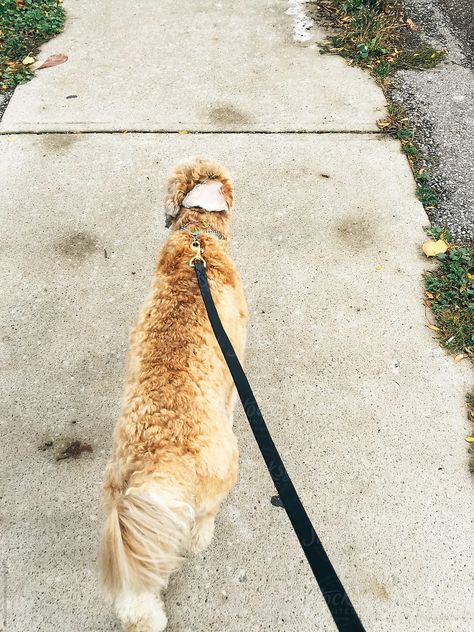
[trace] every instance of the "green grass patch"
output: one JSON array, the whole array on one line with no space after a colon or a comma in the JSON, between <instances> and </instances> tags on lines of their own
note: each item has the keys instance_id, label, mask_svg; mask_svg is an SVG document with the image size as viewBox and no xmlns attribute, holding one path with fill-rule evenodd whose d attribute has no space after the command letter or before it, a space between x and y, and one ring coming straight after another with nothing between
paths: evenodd
<instances>
[{"instance_id":1,"label":"green grass patch","mask_svg":"<svg viewBox=\"0 0 474 632\"><path fill-rule=\"evenodd\" d=\"M29 64L24 64L22 60L35 55L40 46L62 30L65 18L65 13L60 0L0 0L0 90L5 91L29 80L33 74Z\"/></svg>"},{"instance_id":2,"label":"green grass patch","mask_svg":"<svg viewBox=\"0 0 474 632\"><path fill-rule=\"evenodd\" d=\"M384 80L398 69L425 69L435 67L444 57L447 51L435 49L420 39L416 25L408 18L402 5L398 0L315 0L320 13L335 30L335 34L322 43L321 52L341 55L353 63L369 69L377 79Z\"/></svg>"},{"instance_id":3,"label":"green grass patch","mask_svg":"<svg viewBox=\"0 0 474 632\"><path fill-rule=\"evenodd\" d=\"M437 255L438 263L436 269L425 272L426 301L434 316L442 345L451 352L456 354L463 353L474 359L474 248L463 245L456 245L451 242L452 237L446 229L434 226L427 233L434 239L442 239L450 244L448 251ZM474 395L470 404L474 404Z\"/></svg>"}]
</instances>

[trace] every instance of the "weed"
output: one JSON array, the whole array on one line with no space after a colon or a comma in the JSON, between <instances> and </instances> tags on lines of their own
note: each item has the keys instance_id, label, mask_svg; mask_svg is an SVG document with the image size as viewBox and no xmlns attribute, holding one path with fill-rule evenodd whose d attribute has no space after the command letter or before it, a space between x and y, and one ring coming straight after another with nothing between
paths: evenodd
<instances>
[{"instance_id":1,"label":"weed","mask_svg":"<svg viewBox=\"0 0 474 632\"><path fill-rule=\"evenodd\" d=\"M447 252L436 255L439 263L436 269L425 272L426 301L435 318L439 333L442 346L454 353L465 353L472 358L474 357L474 248L451 244ZM445 229L433 226L428 232L431 237L449 242L452 238L451 234ZM474 393L468 397L474 404Z\"/></svg>"},{"instance_id":2,"label":"weed","mask_svg":"<svg viewBox=\"0 0 474 632\"><path fill-rule=\"evenodd\" d=\"M474 392L471 392L466 395L466 403L469 408L473 410L474 410Z\"/></svg>"},{"instance_id":3,"label":"weed","mask_svg":"<svg viewBox=\"0 0 474 632\"><path fill-rule=\"evenodd\" d=\"M428 186L419 186L416 191L416 195L425 208L435 208L439 202L439 198L437 192L432 187Z\"/></svg>"},{"instance_id":4,"label":"weed","mask_svg":"<svg viewBox=\"0 0 474 632\"><path fill-rule=\"evenodd\" d=\"M61 31L64 23L65 13L60 0L0 0L0 91L5 91L29 80L33 74L29 64L22 63L26 58L35 55L39 46Z\"/></svg>"},{"instance_id":5,"label":"weed","mask_svg":"<svg viewBox=\"0 0 474 632\"><path fill-rule=\"evenodd\" d=\"M469 460L468 466L471 473L474 474L474 450L471 446L468 450L468 453L470 457Z\"/></svg>"},{"instance_id":6,"label":"weed","mask_svg":"<svg viewBox=\"0 0 474 632\"><path fill-rule=\"evenodd\" d=\"M388 105L388 116L384 119L378 121L379 128L385 133L389 134L400 141L402 150L407 157L413 173L417 187L416 188L416 194L418 198L427 210L435 208L439 202L439 197L438 193L431 185L431 176L427 170L424 158L420 150L416 141L415 129L411 125L407 116L400 104L392 103Z\"/></svg>"},{"instance_id":7,"label":"weed","mask_svg":"<svg viewBox=\"0 0 474 632\"><path fill-rule=\"evenodd\" d=\"M321 53L338 54L350 60L350 62L368 68L379 80L384 81L395 71L401 69L420 69L433 68L444 58L446 51L436 49L421 41L419 37L409 31L404 9L398 0L316 0L316 4L322 14L331 25L337 29L337 33L322 44Z\"/></svg>"},{"instance_id":8,"label":"weed","mask_svg":"<svg viewBox=\"0 0 474 632\"><path fill-rule=\"evenodd\" d=\"M405 50L399 51L393 63L393 69L420 69L422 70L436 67L444 58L446 54L446 50L438 50L425 43L421 43L418 47L413 50Z\"/></svg>"}]
</instances>

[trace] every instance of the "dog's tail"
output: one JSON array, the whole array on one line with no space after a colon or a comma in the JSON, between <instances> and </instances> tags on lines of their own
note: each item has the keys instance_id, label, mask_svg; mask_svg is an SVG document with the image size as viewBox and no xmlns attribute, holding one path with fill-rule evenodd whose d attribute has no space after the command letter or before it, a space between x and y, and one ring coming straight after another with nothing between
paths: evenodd
<instances>
[{"instance_id":1,"label":"dog's tail","mask_svg":"<svg viewBox=\"0 0 474 632\"><path fill-rule=\"evenodd\" d=\"M228 209L231 209L233 202L233 186L228 171L222 166L216 162L201 158L197 158L191 161L178 164L171 173L168 179L168 183L167 194L165 203L166 225L170 225L179 212L184 198L197 184L210 180L219 180L222 184L222 192Z\"/></svg>"},{"instance_id":2,"label":"dog's tail","mask_svg":"<svg viewBox=\"0 0 474 632\"><path fill-rule=\"evenodd\" d=\"M189 541L194 522L194 511L190 504L176 497L176 489L158 482L151 481L136 487L129 487L122 495L110 502L102 535L99 556L100 571L102 583L108 595L114 602L118 616L130 630L135 630L134 624L138 622L137 630L146 630L147 621L151 629L155 629L151 623L166 620L162 606L154 599L153 594L166 587L170 574L178 568Z\"/></svg>"}]
</instances>

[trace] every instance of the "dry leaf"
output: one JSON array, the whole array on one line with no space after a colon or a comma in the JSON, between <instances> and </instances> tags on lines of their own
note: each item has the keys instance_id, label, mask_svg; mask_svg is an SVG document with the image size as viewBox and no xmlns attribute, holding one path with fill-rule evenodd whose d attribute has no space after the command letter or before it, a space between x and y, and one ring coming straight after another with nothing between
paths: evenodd
<instances>
[{"instance_id":1,"label":"dry leaf","mask_svg":"<svg viewBox=\"0 0 474 632\"><path fill-rule=\"evenodd\" d=\"M466 436L465 439L468 443L474 443L474 436Z\"/></svg>"},{"instance_id":2,"label":"dry leaf","mask_svg":"<svg viewBox=\"0 0 474 632\"><path fill-rule=\"evenodd\" d=\"M468 273L466 275L470 280L474 280L474 274Z\"/></svg>"},{"instance_id":3,"label":"dry leaf","mask_svg":"<svg viewBox=\"0 0 474 632\"><path fill-rule=\"evenodd\" d=\"M25 65L30 65L34 63L35 62L35 58L31 56L27 56L22 60L22 64Z\"/></svg>"},{"instance_id":4,"label":"dry leaf","mask_svg":"<svg viewBox=\"0 0 474 632\"><path fill-rule=\"evenodd\" d=\"M55 66L63 63L67 61L69 57L63 54L55 54L50 56L36 69L43 69Z\"/></svg>"},{"instance_id":5,"label":"dry leaf","mask_svg":"<svg viewBox=\"0 0 474 632\"><path fill-rule=\"evenodd\" d=\"M462 353L457 354L454 359L454 362L458 362L463 359L469 357L468 354L462 352Z\"/></svg>"},{"instance_id":6,"label":"dry leaf","mask_svg":"<svg viewBox=\"0 0 474 632\"><path fill-rule=\"evenodd\" d=\"M24 4L24 0L16 0L16 6L19 7L23 6Z\"/></svg>"},{"instance_id":7,"label":"dry leaf","mask_svg":"<svg viewBox=\"0 0 474 632\"><path fill-rule=\"evenodd\" d=\"M441 331L440 328L435 325L432 324L428 324L427 327L432 330L435 331Z\"/></svg>"},{"instance_id":8,"label":"dry leaf","mask_svg":"<svg viewBox=\"0 0 474 632\"><path fill-rule=\"evenodd\" d=\"M179 130L179 134L183 135L188 134L188 131L186 130Z\"/></svg>"},{"instance_id":9,"label":"dry leaf","mask_svg":"<svg viewBox=\"0 0 474 632\"><path fill-rule=\"evenodd\" d=\"M427 291L426 290L425 295L426 297L433 300L434 296L431 292Z\"/></svg>"},{"instance_id":10,"label":"dry leaf","mask_svg":"<svg viewBox=\"0 0 474 632\"><path fill-rule=\"evenodd\" d=\"M412 32L417 32L419 31L419 27L416 24L411 18L407 18L406 22L408 26Z\"/></svg>"},{"instance_id":11,"label":"dry leaf","mask_svg":"<svg viewBox=\"0 0 474 632\"><path fill-rule=\"evenodd\" d=\"M445 241L440 239L436 241L430 240L423 243L422 248L423 251L426 256L429 257L435 256L439 254L444 253L448 250L448 245Z\"/></svg>"}]
</instances>

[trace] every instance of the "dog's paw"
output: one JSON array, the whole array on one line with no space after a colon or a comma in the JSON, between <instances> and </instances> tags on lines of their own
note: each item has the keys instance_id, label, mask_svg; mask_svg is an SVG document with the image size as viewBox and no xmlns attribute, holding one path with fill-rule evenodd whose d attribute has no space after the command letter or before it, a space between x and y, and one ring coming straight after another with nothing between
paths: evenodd
<instances>
[{"instance_id":1,"label":"dog's paw","mask_svg":"<svg viewBox=\"0 0 474 632\"><path fill-rule=\"evenodd\" d=\"M122 625L124 632L163 632L167 626L167 617L161 599L156 597L151 593L143 593L139 594L129 593L123 593L115 600L115 608Z\"/></svg>"}]
</instances>

